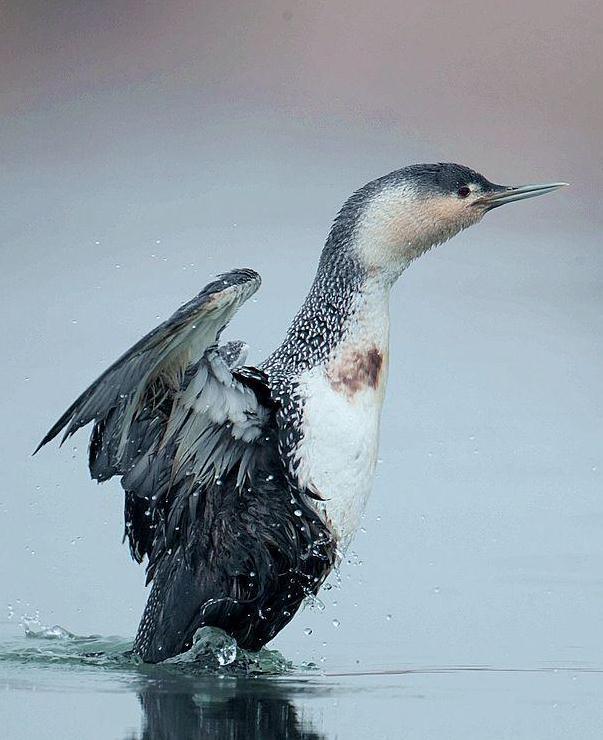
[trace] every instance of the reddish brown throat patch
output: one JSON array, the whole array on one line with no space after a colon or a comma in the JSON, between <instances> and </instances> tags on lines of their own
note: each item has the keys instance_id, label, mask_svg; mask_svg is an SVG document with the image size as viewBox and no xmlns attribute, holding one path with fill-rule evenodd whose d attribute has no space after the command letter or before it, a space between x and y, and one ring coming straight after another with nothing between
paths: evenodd
<instances>
[{"instance_id":1,"label":"reddish brown throat patch","mask_svg":"<svg viewBox=\"0 0 603 740\"><path fill-rule=\"evenodd\" d=\"M334 363L329 368L328 375L331 386L337 393L343 393L349 397L368 387L375 389L379 384L379 380L383 363L383 354L374 347L366 351L351 350L346 352Z\"/></svg>"}]
</instances>

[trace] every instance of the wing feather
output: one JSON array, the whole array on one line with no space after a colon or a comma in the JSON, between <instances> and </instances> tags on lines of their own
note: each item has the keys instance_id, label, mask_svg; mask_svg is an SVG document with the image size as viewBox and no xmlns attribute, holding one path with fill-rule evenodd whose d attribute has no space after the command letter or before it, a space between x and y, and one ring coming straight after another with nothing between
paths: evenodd
<instances>
[{"instance_id":1,"label":"wing feather","mask_svg":"<svg viewBox=\"0 0 603 740\"><path fill-rule=\"evenodd\" d=\"M258 289L261 277L251 270L234 270L221 276L159 326L138 342L101 375L67 410L44 437L38 449L62 432L64 440L89 422L95 421L90 443L90 472L99 482L119 474L125 493L125 531L133 557L140 562L145 555L149 556L149 580L170 541L185 541L207 487L235 470L237 484L244 485L252 465L257 444L264 439L263 429L271 414L266 375L253 368L245 368L245 373L237 374L247 352L243 342L230 342L219 348L217 343L221 333L240 305ZM261 400L256 391L263 388Z\"/></svg>"},{"instance_id":2,"label":"wing feather","mask_svg":"<svg viewBox=\"0 0 603 740\"><path fill-rule=\"evenodd\" d=\"M201 291L197 296L177 310L173 315L140 340L103 373L67 410L52 427L36 448L36 452L64 430L62 442L92 420L102 418L112 409L119 408L122 416L120 448L123 453L129 428L151 383L158 380L174 391L178 390L186 369L201 358L209 347L217 342L222 331L241 304L257 291L261 282L260 276L250 269L238 269L221 275Z\"/></svg>"}]
</instances>

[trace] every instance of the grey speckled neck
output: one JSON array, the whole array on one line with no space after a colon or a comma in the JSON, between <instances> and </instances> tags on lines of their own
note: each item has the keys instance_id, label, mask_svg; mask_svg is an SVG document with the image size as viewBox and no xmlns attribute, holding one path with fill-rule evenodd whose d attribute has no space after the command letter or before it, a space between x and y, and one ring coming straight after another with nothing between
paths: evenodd
<instances>
[{"instance_id":1,"label":"grey speckled neck","mask_svg":"<svg viewBox=\"0 0 603 740\"><path fill-rule=\"evenodd\" d=\"M344 204L335 219L322 252L316 276L310 291L288 330L283 343L262 363L261 368L275 381L292 377L324 361L344 336L347 320L353 307L354 299L361 291L367 277L366 271L359 259L355 249L355 239L357 226L368 203L385 187L389 185L396 172L367 184L352 194Z\"/></svg>"},{"instance_id":2,"label":"grey speckled neck","mask_svg":"<svg viewBox=\"0 0 603 740\"><path fill-rule=\"evenodd\" d=\"M350 246L349 238L336 240L332 230L322 253L317 273L311 288L303 304L288 330L283 343L261 364L261 369L274 379L294 376L324 361L344 335L346 322L351 310L354 298L360 290L365 277L364 272Z\"/></svg>"}]
</instances>

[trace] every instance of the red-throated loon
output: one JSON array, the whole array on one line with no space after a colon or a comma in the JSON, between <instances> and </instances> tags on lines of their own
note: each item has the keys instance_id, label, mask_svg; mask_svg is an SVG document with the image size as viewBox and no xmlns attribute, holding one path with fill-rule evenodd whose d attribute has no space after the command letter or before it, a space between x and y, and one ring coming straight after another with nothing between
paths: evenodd
<instances>
[{"instance_id":1,"label":"red-throated loon","mask_svg":"<svg viewBox=\"0 0 603 740\"><path fill-rule=\"evenodd\" d=\"M147 582L154 582L133 647L143 661L158 662L190 647L195 630L206 625L218 627L235 637L241 647L255 651L272 639L291 619L306 596L316 593L354 534L371 489L377 454L380 416L388 367L389 291L402 272L416 257L479 221L486 212L501 205L553 191L564 183L517 187L497 186L466 166L439 163L408 166L368 183L349 198L336 218L325 244L312 288L278 348L258 368L244 365L248 347L240 341L217 346L221 333L240 306L260 287L260 276L251 269L235 269L219 277L124 354L73 403L42 440L40 447L64 430L63 440L93 421L89 451L90 473L99 482L118 475L125 491L125 531L133 558L140 563L147 556Z\"/></svg>"}]
</instances>

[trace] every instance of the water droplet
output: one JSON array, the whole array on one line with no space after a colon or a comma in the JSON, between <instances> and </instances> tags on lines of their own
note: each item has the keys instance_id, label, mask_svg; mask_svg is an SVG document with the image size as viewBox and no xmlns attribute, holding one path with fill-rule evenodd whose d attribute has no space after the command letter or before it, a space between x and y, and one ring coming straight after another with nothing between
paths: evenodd
<instances>
[{"instance_id":1,"label":"water droplet","mask_svg":"<svg viewBox=\"0 0 603 740\"><path fill-rule=\"evenodd\" d=\"M392 615L388 613L386 616L386 620L389 621L391 621L392 617Z\"/></svg>"},{"instance_id":2,"label":"water droplet","mask_svg":"<svg viewBox=\"0 0 603 740\"><path fill-rule=\"evenodd\" d=\"M433 592L437 594L440 593L440 588L439 586L435 586L433 589Z\"/></svg>"},{"instance_id":3,"label":"water droplet","mask_svg":"<svg viewBox=\"0 0 603 740\"><path fill-rule=\"evenodd\" d=\"M216 653L217 660L220 666L224 666L232 664L236 660L237 654L237 648L236 643L234 640L231 642L226 642Z\"/></svg>"},{"instance_id":4,"label":"water droplet","mask_svg":"<svg viewBox=\"0 0 603 740\"><path fill-rule=\"evenodd\" d=\"M303 603L312 609L317 609L320 611L325 611L325 605L323 601L319 598L313 594L308 594L305 599Z\"/></svg>"},{"instance_id":5,"label":"water droplet","mask_svg":"<svg viewBox=\"0 0 603 740\"><path fill-rule=\"evenodd\" d=\"M296 509L294 512L295 516L300 517L302 516L302 511L300 509Z\"/></svg>"},{"instance_id":6,"label":"water droplet","mask_svg":"<svg viewBox=\"0 0 603 740\"><path fill-rule=\"evenodd\" d=\"M332 622L333 627L338 628L339 628L340 624L340 621L337 619L333 619Z\"/></svg>"},{"instance_id":7,"label":"water droplet","mask_svg":"<svg viewBox=\"0 0 603 740\"><path fill-rule=\"evenodd\" d=\"M250 571L250 574L249 574L251 578L255 577L256 575L257 574L253 571Z\"/></svg>"},{"instance_id":8,"label":"water droplet","mask_svg":"<svg viewBox=\"0 0 603 740\"><path fill-rule=\"evenodd\" d=\"M310 636L311 635L313 631L311 628L308 627L304 629L304 634L308 636Z\"/></svg>"}]
</instances>

